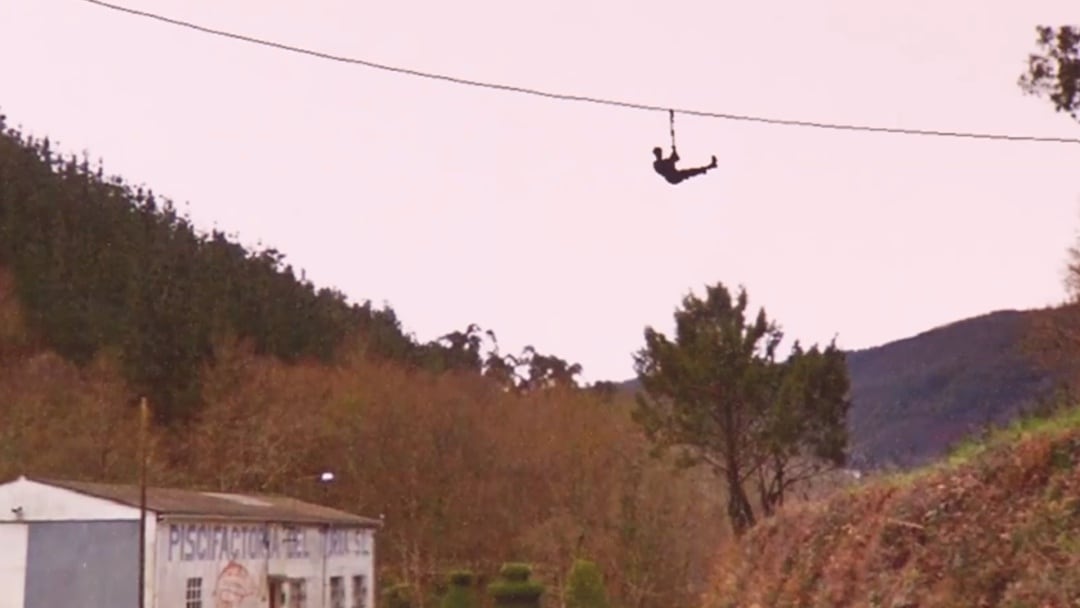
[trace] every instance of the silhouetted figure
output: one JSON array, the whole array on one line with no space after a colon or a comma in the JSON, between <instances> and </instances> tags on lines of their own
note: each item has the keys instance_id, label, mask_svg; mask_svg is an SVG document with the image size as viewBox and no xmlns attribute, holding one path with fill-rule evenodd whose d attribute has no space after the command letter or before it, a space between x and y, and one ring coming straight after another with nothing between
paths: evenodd
<instances>
[{"instance_id":1,"label":"silhouetted figure","mask_svg":"<svg viewBox=\"0 0 1080 608\"><path fill-rule=\"evenodd\" d=\"M717 167L717 160L715 154L712 158L710 165L701 167L686 169L679 169L675 167L675 163L681 159L673 145L671 157L663 158L663 150L659 147L654 147L653 152L656 159L653 164L654 170L672 184L677 184L688 178L706 173L709 170Z\"/></svg>"}]
</instances>

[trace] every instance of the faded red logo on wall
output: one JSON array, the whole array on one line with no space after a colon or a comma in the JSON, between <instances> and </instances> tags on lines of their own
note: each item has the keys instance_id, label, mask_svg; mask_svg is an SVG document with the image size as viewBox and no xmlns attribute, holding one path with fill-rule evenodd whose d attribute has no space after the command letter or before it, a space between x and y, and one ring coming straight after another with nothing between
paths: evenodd
<instances>
[{"instance_id":1,"label":"faded red logo on wall","mask_svg":"<svg viewBox=\"0 0 1080 608\"><path fill-rule=\"evenodd\" d=\"M258 585L246 567L234 561L230 561L219 573L214 591L215 608L241 608L258 605Z\"/></svg>"}]
</instances>

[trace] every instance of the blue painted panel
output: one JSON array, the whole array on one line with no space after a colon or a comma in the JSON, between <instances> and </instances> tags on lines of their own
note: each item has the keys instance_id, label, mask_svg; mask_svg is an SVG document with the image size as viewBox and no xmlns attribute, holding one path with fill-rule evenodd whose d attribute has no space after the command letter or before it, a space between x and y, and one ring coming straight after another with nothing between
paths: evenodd
<instances>
[{"instance_id":1,"label":"blue painted panel","mask_svg":"<svg viewBox=\"0 0 1080 608\"><path fill-rule=\"evenodd\" d=\"M138 608L138 521L92 521L87 522L43 522L30 524L28 538L25 608L55 608L59 606L74 606L124 608Z\"/></svg>"}]
</instances>

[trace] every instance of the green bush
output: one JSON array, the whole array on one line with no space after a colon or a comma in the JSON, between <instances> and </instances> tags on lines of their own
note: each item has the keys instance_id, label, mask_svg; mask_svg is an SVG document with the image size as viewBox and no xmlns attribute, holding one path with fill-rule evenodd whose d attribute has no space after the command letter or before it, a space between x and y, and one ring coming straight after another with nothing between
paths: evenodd
<instances>
[{"instance_id":1,"label":"green bush","mask_svg":"<svg viewBox=\"0 0 1080 608\"><path fill-rule=\"evenodd\" d=\"M541 597L544 591L544 586L540 583L529 579L532 569L530 565L519 563L505 563L500 571L500 579L488 585L488 592L493 597L496 608L539 608Z\"/></svg>"},{"instance_id":2,"label":"green bush","mask_svg":"<svg viewBox=\"0 0 1080 608\"><path fill-rule=\"evenodd\" d=\"M532 569L531 565L526 563L517 563L512 562L503 564L500 570L500 576L508 581L525 581L529 579Z\"/></svg>"},{"instance_id":3,"label":"green bush","mask_svg":"<svg viewBox=\"0 0 1080 608\"><path fill-rule=\"evenodd\" d=\"M472 571L466 570L456 570L450 572L447 577L450 585L454 586L471 587L476 581L476 576Z\"/></svg>"},{"instance_id":4,"label":"green bush","mask_svg":"<svg viewBox=\"0 0 1080 608\"><path fill-rule=\"evenodd\" d=\"M608 601L601 573L598 567L595 563L587 560L579 559L574 562L568 579L566 593L566 608L608 608Z\"/></svg>"},{"instance_id":5,"label":"green bush","mask_svg":"<svg viewBox=\"0 0 1080 608\"><path fill-rule=\"evenodd\" d=\"M413 601L412 599L411 588L408 584L402 583L389 586L382 591L383 608L412 608Z\"/></svg>"},{"instance_id":6,"label":"green bush","mask_svg":"<svg viewBox=\"0 0 1080 608\"><path fill-rule=\"evenodd\" d=\"M475 577L471 571L463 570L450 572L448 576L449 587L439 603L439 608L476 608L478 604L473 588Z\"/></svg>"}]
</instances>

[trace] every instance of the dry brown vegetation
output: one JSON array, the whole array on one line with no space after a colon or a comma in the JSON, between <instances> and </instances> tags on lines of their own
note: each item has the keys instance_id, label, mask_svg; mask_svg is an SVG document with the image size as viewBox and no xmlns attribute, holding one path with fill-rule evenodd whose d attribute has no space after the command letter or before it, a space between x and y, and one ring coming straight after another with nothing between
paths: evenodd
<instances>
[{"instance_id":1,"label":"dry brown vegetation","mask_svg":"<svg viewBox=\"0 0 1080 608\"><path fill-rule=\"evenodd\" d=\"M795 508L755 528L740 545L725 549L715 566L715 579L705 604L711 608L741 607L946 606L1002 606L1013 607L1076 606L1080 601L1080 412L1073 410L1046 420L1021 422L984 444L970 443L949 462L902 476L883 477L849 492L841 492L828 500Z\"/></svg>"},{"instance_id":2,"label":"dry brown vegetation","mask_svg":"<svg viewBox=\"0 0 1080 608\"><path fill-rule=\"evenodd\" d=\"M154 429L150 476L153 484L235 491L279 492L386 519L379 547L380 584L397 581L413 582L418 598L430 598L434 580L457 566L492 575L504 560L530 561L557 604L565 575L578 551L600 564L615 605L629 607L695 605L707 579L705 566L727 534L715 480L692 471L680 473L648 455L648 446L629 416L630 403L578 390L553 390L513 396L475 375L434 374L370 362L357 353L334 366L305 362L289 365L252 354L252 348L239 340L216 345L216 364L205 372L206 406L192 422L172 430ZM82 369L37 346L28 338L8 280L0 285L0 477L32 474L78 479L129 482L137 481L137 407L112 354L104 353ZM338 480L324 488L316 480L321 470L335 471Z\"/></svg>"}]
</instances>

